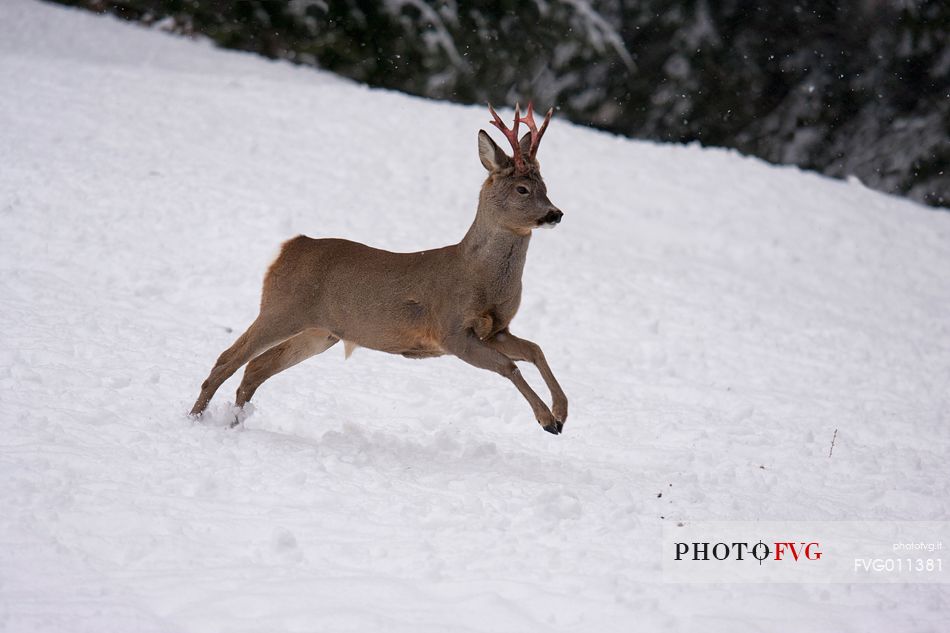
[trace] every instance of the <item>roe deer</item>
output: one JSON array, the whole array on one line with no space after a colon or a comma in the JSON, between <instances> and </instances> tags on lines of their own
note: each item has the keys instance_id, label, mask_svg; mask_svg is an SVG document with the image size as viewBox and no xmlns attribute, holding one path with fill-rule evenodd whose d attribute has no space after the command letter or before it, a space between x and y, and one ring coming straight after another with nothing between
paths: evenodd
<instances>
[{"instance_id":1,"label":"roe deer","mask_svg":"<svg viewBox=\"0 0 950 633\"><path fill-rule=\"evenodd\" d=\"M510 334L508 328L520 305L523 269L532 229L558 224L563 213L549 201L535 154L554 111L549 109L539 130L530 103L523 118L517 104L513 126L510 130L489 105L494 124L510 142L514 154L510 157L481 129L478 134L479 158L489 175L482 186L474 222L459 244L415 253L393 253L342 239L313 239L302 235L287 241L264 277L259 316L231 347L221 354L203 386L190 414L199 417L220 385L245 363L249 363L236 395L236 407L242 407L266 379L344 340L347 355L358 346L418 359L451 354L476 367L491 370L509 379L527 400L544 431L560 434L568 413L568 402L538 345ZM529 361L537 367L553 398L551 410L523 379L514 361ZM528 132L518 141L519 123L526 123Z\"/></svg>"}]
</instances>

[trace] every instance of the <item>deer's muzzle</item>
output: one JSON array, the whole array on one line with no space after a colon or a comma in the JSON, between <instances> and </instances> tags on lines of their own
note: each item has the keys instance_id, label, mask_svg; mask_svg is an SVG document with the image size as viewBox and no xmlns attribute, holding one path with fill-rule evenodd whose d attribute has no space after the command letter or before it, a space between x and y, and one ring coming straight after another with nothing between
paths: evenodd
<instances>
[{"instance_id":1,"label":"deer's muzzle","mask_svg":"<svg viewBox=\"0 0 950 633\"><path fill-rule=\"evenodd\" d=\"M563 214L558 208L553 208L538 221L538 227L552 227L560 222Z\"/></svg>"}]
</instances>

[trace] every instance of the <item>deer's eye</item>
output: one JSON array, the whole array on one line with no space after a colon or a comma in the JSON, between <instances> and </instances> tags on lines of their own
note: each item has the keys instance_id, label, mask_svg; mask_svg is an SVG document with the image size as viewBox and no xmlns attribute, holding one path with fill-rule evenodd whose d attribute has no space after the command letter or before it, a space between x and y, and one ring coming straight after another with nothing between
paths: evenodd
<instances>
[{"instance_id":1,"label":"deer's eye","mask_svg":"<svg viewBox=\"0 0 950 633\"><path fill-rule=\"evenodd\" d=\"M516 187L516 190L519 194L526 195L529 193L529 189L525 187L520 185Z\"/></svg>"}]
</instances>

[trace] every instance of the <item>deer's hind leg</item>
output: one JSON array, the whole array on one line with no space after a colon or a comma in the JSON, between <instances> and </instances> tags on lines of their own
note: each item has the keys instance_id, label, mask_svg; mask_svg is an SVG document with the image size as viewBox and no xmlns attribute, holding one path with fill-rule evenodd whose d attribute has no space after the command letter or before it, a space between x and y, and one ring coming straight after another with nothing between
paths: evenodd
<instances>
[{"instance_id":1,"label":"deer's hind leg","mask_svg":"<svg viewBox=\"0 0 950 633\"><path fill-rule=\"evenodd\" d=\"M220 355L208 377L202 384L200 393L190 413L193 416L200 416L207 407L211 399L219 387L244 364L276 345L297 334L302 328L276 319L266 319L262 313L252 324L232 345Z\"/></svg>"},{"instance_id":2,"label":"deer's hind leg","mask_svg":"<svg viewBox=\"0 0 950 633\"><path fill-rule=\"evenodd\" d=\"M330 348L340 340L327 330L320 328L310 328L275 346L252 360L247 366L241 383L236 394L236 407L243 407L253 396L258 387L272 376Z\"/></svg>"}]
</instances>

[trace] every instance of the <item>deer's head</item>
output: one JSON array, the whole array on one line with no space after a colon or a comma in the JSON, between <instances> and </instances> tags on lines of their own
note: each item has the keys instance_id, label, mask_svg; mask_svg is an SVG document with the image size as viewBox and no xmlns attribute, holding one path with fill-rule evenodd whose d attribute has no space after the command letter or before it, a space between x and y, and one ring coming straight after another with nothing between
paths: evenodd
<instances>
[{"instance_id":1,"label":"deer's head","mask_svg":"<svg viewBox=\"0 0 950 633\"><path fill-rule=\"evenodd\" d=\"M478 134L479 158L489 174L482 188L480 206L493 215L493 220L508 229L520 234L528 234L534 228L551 228L561 220L563 213L548 200L546 187L541 177L539 165L536 156L539 144L553 113L553 109L548 111L540 128L536 125L533 115L533 106L529 103L526 115L522 118L519 106L516 105L513 127L508 129L490 105L489 109L494 119L491 123L501 130L511 145L514 154L508 156L483 129ZM518 141L518 130L520 123L525 123L530 130Z\"/></svg>"}]
</instances>

